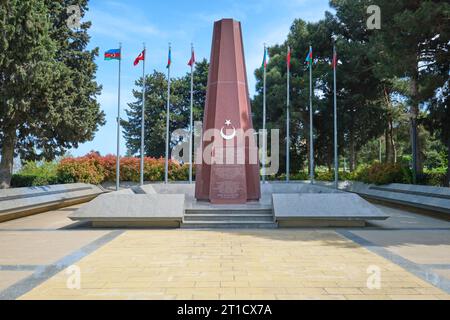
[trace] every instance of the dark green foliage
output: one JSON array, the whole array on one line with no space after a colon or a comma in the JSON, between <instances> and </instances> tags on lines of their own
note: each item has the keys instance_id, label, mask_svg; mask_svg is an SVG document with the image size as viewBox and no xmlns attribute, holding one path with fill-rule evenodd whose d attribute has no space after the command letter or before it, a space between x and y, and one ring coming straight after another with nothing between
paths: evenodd
<instances>
[{"instance_id":1,"label":"dark green foliage","mask_svg":"<svg viewBox=\"0 0 450 320\"><path fill-rule=\"evenodd\" d=\"M166 74L156 71L151 74L146 76L146 101L145 124L145 155L151 157L165 157L166 123L167 83ZM170 129L171 134L175 129L185 129L189 128L190 107L190 72L183 77L171 79ZM129 104L129 108L126 112L129 119L122 121L123 129L127 147L130 155L140 154L142 98L142 77L136 83L137 89L132 91L136 101ZM194 121L202 121L204 108L209 64L206 60L204 60L195 64L194 81ZM178 141L171 141L171 149Z\"/></svg>"},{"instance_id":2,"label":"dark green foliage","mask_svg":"<svg viewBox=\"0 0 450 320\"><path fill-rule=\"evenodd\" d=\"M83 16L87 9L87 0L32 0L28 1L13 0L0 2L0 29L2 33L0 44L0 129L2 160L0 167L0 187L8 187L11 176L13 155L20 155L22 160L51 160L65 152L69 148L76 147L81 143L92 140L99 125L104 124L104 116L95 98L100 92L100 88L95 81L96 66L94 59L98 54L98 49L86 50L89 39L87 32L90 26L89 22L83 23L78 30L70 30L66 24L68 18L67 9L68 5L79 5Z\"/></svg>"},{"instance_id":3,"label":"dark green foliage","mask_svg":"<svg viewBox=\"0 0 450 320\"><path fill-rule=\"evenodd\" d=\"M59 179L57 173L57 162L43 162L37 163L33 161L30 161L25 163L18 173L12 176L11 185L13 187L21 187L42 186L55 184L59 183Z\"/></svg>"},{"instance_id":4,"label":"dark green foliage","mask_svg":"<svg viewBox=\"0 0 450 320\"><path fill-rule=\"evenodd\" d=\"M329 4L336 10L336 14L326 13L324 19L315 23L308 23L296 18L285 43L268 48L271 58L267 72L267 127L280 129L280 137L284 137L286 129L286 49L289 44L293 51L293 59L291 71L291 166L293 172L307 169L309 148L309 72L304 60L311 43L315 62L313 66L313 85L315 96L313 101L314 119L315 164L331 170L333 161L333 81L330 63L332 55L332 37L335 37L340 64L337 69L338 127L339 156L346 159L352 172L362 163L370 163L378 158L380 136L383 142L383 161L390 163L409 159L408 167L412 162L411 125L415 128L418 149L417 172L421 172L424 167L447 166L449 161L442 161L442 155L450 158L450 114L449 103L450 26L448 22L450 7L447 1L372 1L332 0ZM254 124L259 129L262 125L262 69L254 71L257 78L257 93L253 100ZM368 30L366 26L367 8L371 4L380 5L382 22L381 30ZM281 171L285 171L285 150L281 147L280 161ZM434 143L436 136L441 140L440 146ZM411 114L418 120L411 123ZM280 141L283 147L286 141Z\"/></svg>"},{"instance_id":5,"label":"dark green foliage","mask_svg":"<svg viewBox=\"0 0 450 320\"><path fill-rule=\"evenodd\" d=\"M381 185L385 184L394 183L403 183L408 184L412 183L412 173L409 168L399 164L385 164L376 162L372 165L367 167L363 167L356 175L356 180L371 184Z\"/></svg>"}]
</instances>

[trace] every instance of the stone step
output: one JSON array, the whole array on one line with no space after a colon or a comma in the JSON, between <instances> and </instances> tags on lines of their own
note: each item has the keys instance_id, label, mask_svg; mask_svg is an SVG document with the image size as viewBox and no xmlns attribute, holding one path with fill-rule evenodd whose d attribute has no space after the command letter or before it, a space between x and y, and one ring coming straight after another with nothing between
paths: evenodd
<instances>
[{"instance_id":1,"label":"stone step","mask_svg":"<svg viewBox=\"0 0 450 320\"><path fill-rule=\"evenodd\" d=\"M227 222L215 221L190 221L181 223L181 228L188 229L273 229L278 227L276 222L258 222L244 221L246 222L240 221L232 220Z\"/></svg>"},{"instance_id":2,"label":"stone step","mask_svg":"<svg viewBox=\"0 0 450 320\"><path fill-rule=\"evenodd\" d=\"M217 214L184 214L184 221L221 221L223 222L234 221L269 222L274 222L273 213L255 214Z\"/></svg>"},{"instance_id":3,"label":"stone step","mask_svg":"<svg viewBox=\"0 0 450 320\"><path fill-rule=\"evenodd\" d=\"M207 208L203 209L186 209L185 212L186 215L200 215L207 214L228 215L273 215L273 212L271 208L265 209L226 209Z\"/></svg>"}]
</instances>

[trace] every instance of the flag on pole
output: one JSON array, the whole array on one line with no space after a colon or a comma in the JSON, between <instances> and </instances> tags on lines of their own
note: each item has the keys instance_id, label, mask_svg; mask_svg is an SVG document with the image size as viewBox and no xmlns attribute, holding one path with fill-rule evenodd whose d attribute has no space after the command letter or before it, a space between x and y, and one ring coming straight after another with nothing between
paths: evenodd
<instances>
[{"instance_id":1,"label":"flag on pole","mask_svg":"<svg viewBox=\"0 0 450 320\"><path fill-rule=\"evenodd\" d=\"M106 51L104 55L104 59L107 61L112 60L120 60L121 58L121 49L112 49L107 51Z\"/></svg>"},{"instance_id":2,"label":"flag on pole","mask_svg":"<svg viewBox=\"0 0 450 320\"><path fill-rule=\"evenodd\" d=\"M168 61L166 68L168 68L166 69L170 68L172 62L171 55L171 49L169 46Z\"/></svg>"},{"instance_id":3,"label":"flag on pole","mask_svg":"<svg viewBox=\"0 0 450 320\"><path fill-rule=\"evenodd\" d=\"M195 53L193 44L191 44L191 57L188 63L188 64L191 68L191 76L190 105L190 122L189 129L190 127L189 146L189 183L192 184L193 180L193 163L192 159L193 155L193 117L194 83L194 73L195 57Z\"/></svg>"},{"instance_id":4,"label":"flag on pole","mask_svg":"<svg viewBox=\"0 0 450 320\"><path fill-rule=\"evenodd\" d=\"M291 62L291 51L290 47L288 47L287 60L287 66L288 70L290 70Z\"/></svg>"},{"instance_id":5,"label":"flag on pole","mask_svg":"<svg viewBox=\"0 0 450 320\"><path fill-rule=\"evenodd\" d=\"M335 69L337 66L337 55L336 51L334 51L333 56L332 64L332 68Z\"/></svg>"},{"instance_id":6,"label":"flag on pole","mask_svg":"<svg viewBox=\"0 0 450 320\"><path fill-rule=\"evenodd\" d=\"M305 60L305 63L306 61L309 66L310 62L312 65L313 59L313 53L312 48L311 46L308 54Z\"/></svg>"},{"instance_id":7,"label":"flag on pole","mask_svg":"<svg viewBox=\"0 0 450 320\"><path fill-rule=\"evenodd\" d=\"M121 53L122 45L120 44L118 49L110 49L104 53L104 61L119 60L118 77L118 100L117 129L117 138L116 169L116 191L119 191L120 187L120 126L120 117L121 95Z\"/></svg>"},{"instance_id":8,"label":"flag on pole","mask_svg":"<svg viewBox=\"0 0 450 320\"><path fill-rule=\"evenodd\" d=\"M196 62L195 57L195 53L193 49L192 48L192 52L191 57L188 63L188 66L192 67L195 63Z\"/></svg>"},{"instance_id":9,"label":"flag on pole","mask_svg":"<svg viewBox=\"0 0 450 320\"><path fill-rule=\"evenodd\" d=\"M263 61L262 64L261 68L264 69L266 69L268 64L269 56L268 48L266 46L264 53Z\"/></svg>"},{"instance_id":10,"label":"flag on pole","mask_svg":"<svg viewBox=\"0 0 450 320\"><path fill-rule=\"evenodd\" d=\"M139 61L144 61L145 59L145 50L143 50L135 60L134 62L134 66L136 66L141 62Z\"/></svg>"}]
</instances>

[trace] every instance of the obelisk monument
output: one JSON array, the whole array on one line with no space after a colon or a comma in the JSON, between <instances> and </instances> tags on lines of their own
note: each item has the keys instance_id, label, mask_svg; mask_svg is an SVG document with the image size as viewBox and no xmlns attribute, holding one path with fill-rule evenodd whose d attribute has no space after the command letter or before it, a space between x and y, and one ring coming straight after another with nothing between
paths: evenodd
<instances>
[{"instance_id":1,"label":"obelisk monument","mask_svg":"<svg viewBox=\"0 0 450 320\"><path fill-rule=\"evenodd\" d=\"M255 131L253 129L251 109L249 95L240 22L229 19L224 19L214 23L213 39L209 71L203 129L200 160L196 160L196 188L195 193L197 200L204 200L216 204L239 204L254 200L259 200L261 195L260 186L259 162Z\"/></svg>"}]
</instances>

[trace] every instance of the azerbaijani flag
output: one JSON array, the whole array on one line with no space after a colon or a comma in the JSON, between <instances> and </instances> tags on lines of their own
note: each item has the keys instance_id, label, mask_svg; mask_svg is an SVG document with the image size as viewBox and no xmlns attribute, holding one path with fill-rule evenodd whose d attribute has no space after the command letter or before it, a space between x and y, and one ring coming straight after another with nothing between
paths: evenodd
<instances>
[{"instance_id":1,"label":"azerbaijani flag","mask_svg":"<svg viewBox=\"0 0 450 320\"><path fill-rule=\"evenodd\" d=\"M289 46L288 47L287 59L286 57L287 61L287 66L288 70L290 70L291 62L291 50Z\"/></svg>"},{"instance_id":2,"label":"azerbaijani flag","mask_svg":"<svg viewBox=\"0 0 450 320\"><path fill-rule=\"evenodd\" d=\"M146 53L144 49L135 60L134 62L134 66L137 66L138 65L140 61L144 61L145 59L145 53Z\"/></svg>"},{"instance_id":3,"label":"azerbaijani flag","mask_svg":"<svg viewBox=\"0 0 450 320\"><path fill-rule=\"evenodd\" d=\"M113 49L106 51L104 55L104 59L109 61L110 60L120 60L121 58L121 50L119 49Z\"/></svg>"},{"instance_id":4,"label":"azerbaijani flag","mask_svg":"<svg viewBox=\"0 0 450 320\"><path fill-rule=\"evenodd\" d=\"M264 69L266 69L268 64L269 55L268 50L268 48L265 48L263 60L261 68Z\"/></svg>"},{"instance_id":5,"label":"azerbaijani flag","mask_svg":"<svg viewBox=\"0 0 450 320\"><path fill-rule=\"evenodd\" d=\"M305 60L305 63L306 61L309 66L310 62L312 65L313 59L313 53L312 48L310 45L310 49L308 54Z\"/></svg>"},{"instance_id":6,"label":"azerbaijani flag","mask_svg":"<svg viewBox=\"0 0 450 320\"><path fill-rule=\"evenodd\" d=\"M168 59L168 63L166 68L170 68L172 60L171 57L171 47L169 47Z\"/></svg>"}]
</instances>

